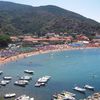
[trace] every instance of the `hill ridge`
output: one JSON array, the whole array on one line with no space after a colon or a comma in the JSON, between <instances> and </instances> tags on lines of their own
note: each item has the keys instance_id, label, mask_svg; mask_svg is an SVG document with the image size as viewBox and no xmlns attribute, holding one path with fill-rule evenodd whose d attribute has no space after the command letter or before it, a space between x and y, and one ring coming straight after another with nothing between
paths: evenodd
<instances>
[{"instance_id":1,"label":"hill ridge","mask_svg":"<svg viewBox=\"0 0 100 100\"><path fill-rule=\"evenodd\" d=\"M89 18L83 16L74 12L64 9L54 5L41 6L37 7L30 6L28 5L15 3L9 2L0 1L0 31L3 33L18 34L31 33L35 33L40 34L40 33L44 34L48 32L78 32L87 34L96 32L100 32L100 23L97 22Z\"/></svg>"}]
</instances>

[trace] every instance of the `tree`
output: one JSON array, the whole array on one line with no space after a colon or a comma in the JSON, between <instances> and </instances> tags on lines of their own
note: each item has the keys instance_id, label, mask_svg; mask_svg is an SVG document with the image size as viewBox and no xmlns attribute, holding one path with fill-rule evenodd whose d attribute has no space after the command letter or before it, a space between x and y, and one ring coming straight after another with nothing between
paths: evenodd
<instances>
[{"instance_id":1,"label":"tree","mask_svg":"<svg viewBox=\"0 0 100 100\"><path fill-rule=\"evenodd\" d=\"M7 44L11 42L10 36L2 34L0 36L0 47L7 47L9 45Z\"/></svg>"}]
</instances>

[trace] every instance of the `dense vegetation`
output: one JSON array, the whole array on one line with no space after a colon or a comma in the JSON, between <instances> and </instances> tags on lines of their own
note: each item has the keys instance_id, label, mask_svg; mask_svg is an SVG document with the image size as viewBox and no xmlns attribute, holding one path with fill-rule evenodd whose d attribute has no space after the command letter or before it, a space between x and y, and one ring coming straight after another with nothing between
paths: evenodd
<instances>
[{"instance_id":1,"label":"dense vegetation","mask_svg":"<svg viewBox=\"0 0 100 100\"><path fill-rule=\"evenodd\" d=\"M49 5L47 6L34 7L26 5L17 4L9 2L6 2L0 1L0 32L9 34L17 34L28 33L32 33L41 35L48 32L76 32L89 34L88 33L100 32L100 23L98 23L95 21L87 18L80 15L67 10L65 10L61 8L54 6Z\"/></svg>"},{"instance_id":2,"label":"dense vegetation","mask_svg":"<svg viewBox=\"0 0 100 100\"><path fill-rule=\"evenodd\" d=\"M0 47L7 47L8 45L11 41L10 37L8 35L2 34L0 36Z\"/></svg>"}]
</instances>

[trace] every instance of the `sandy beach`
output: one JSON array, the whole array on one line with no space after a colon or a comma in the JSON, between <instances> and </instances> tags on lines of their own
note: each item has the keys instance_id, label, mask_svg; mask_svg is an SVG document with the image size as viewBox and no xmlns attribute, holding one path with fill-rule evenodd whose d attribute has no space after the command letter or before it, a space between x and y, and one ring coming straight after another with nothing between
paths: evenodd
<instances>
[{"instance_id":1,"label":"sandy beach","mask_svg":"<svg viewBox=\"0 0 100 100\"><path fill-rule=\"evenodd\" d=\"M86 48L80 47L76 47L74 48L69 46L61 45L57 45L53 47L55 48L53 49L46 49L44 46L44 49L39 49L41 50L34 51L27 53L23 53L9 57L0 57L0 64L4 64L9 62L14 61L28 57L41 54L53 52L65 51L70 50L75 50L86 49L97 48L95 47L84 47Z\"/></svg>"}]
</instances>

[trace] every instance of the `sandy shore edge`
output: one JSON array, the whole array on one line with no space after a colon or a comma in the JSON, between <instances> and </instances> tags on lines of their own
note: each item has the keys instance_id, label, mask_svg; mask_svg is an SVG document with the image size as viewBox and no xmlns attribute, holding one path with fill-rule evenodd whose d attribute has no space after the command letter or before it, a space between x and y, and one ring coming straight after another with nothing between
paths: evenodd
<instances>
[{"instance_id":1,"label":"sandy shore edge","mask_svg":"<svg viewBox=\"0 0 100 100\"><path fill-rule=\"evenodd\" d=\"M2 57L2 59L0 56L0 64L3 64L14 61L28 57L36 55L48 53L53 52L67 51L70 50L79 50L88 49L99 48L97 47L90 47L82 48L84 47L79 48L81 47L74 48L70 47L71 48L59 48L52 50L43 50L35 51L27 53L23 53L16 55L6 58Z\"/></svg>"}]
</instances>

